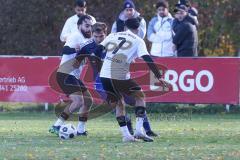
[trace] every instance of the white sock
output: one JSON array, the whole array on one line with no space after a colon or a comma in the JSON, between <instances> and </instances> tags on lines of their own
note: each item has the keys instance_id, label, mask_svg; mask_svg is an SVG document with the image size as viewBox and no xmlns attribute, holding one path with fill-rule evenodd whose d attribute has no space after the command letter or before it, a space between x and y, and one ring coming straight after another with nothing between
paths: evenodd
<instances>
[{"instance_id":1,"label":"white sock","mask_svg":"<svg viewBox=\"0 0 240 160\"><path fill-rule=\"evenodd\" d=\"M59 119L55 122L54 126L60 126L64 124L66 122L61 118L57 118Z\"/></svg>"},{"instance_id":2,"label":"white sock","mask_svg":"<svg viewBox=\"0 0 240 160\"><path fill-rule=\"evenodd\" d=\"M125 137L127 137L132 136L129 131L127 127L128 126L122 126L124 127L120 127L121 133L122 131L122 136Z\"/></svg>"},{"instance_id":3,"label":"white sock","mask_svg":"<svg viewBox=\"0 0 240 160\"><path fill-rule=\"evenodd\" d=\"M138 132L142 132L143 130L143 124L144 118L138 117L136 119L136 131Z\"/></svg>"},{"instance_id":4,"label":"white sock","mask_svg":"<svg viewBox=\"0 0 240 160\"><path fill-rule=\"evenodd\" d=\"M77 131L80 133L84 133L86 130L86 122L81 121L80 120L78 124Z\"/></svg>"}]
</instances>

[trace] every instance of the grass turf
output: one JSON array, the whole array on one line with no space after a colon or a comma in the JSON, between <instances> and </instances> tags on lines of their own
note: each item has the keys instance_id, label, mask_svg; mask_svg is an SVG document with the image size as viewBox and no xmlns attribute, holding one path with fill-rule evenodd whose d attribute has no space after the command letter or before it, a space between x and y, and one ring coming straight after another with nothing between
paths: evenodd
<instances>
[{"instance_id":1,"label":"grass turf","mask_svg":"<svg viewBox=\"0 0 240 160\"><path fill-rule=\"evenodd\" d=\"M199 159L227 160L233 159L240 160L240 115L193 115L192 120L169 120L159 121L157 114L152 116L151 124L154 131L162 133L153 143L122 143L119 128L113 115L109 115L89 121L87 125L89 137L78 137L72 140L61 140L54 135L48 133L48 129L55 120L55 115L47 113L0 113L0 159L10 160L14 159L18 160L23 159L62 159L80 160L84 159L89 160L94 159L136 159L140 160L161 159L174 159L178 160ZM68 122L76 125L78 122Z\"/></svg>"}]
</instances>

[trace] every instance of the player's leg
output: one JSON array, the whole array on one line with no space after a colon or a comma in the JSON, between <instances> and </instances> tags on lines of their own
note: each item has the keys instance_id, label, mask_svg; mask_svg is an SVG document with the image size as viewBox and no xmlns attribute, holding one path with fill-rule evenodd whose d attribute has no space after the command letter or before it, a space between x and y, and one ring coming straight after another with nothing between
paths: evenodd
<instances>
[{"instance_id":1,"label":"player's leg","mask_svg":"<svg viewBox=\"0 0 240 160\"><path fill-rule=\"evenodd\" d=\"M122 132L123 141L126 142L131 142L135 141L135 139L130 133L127 127L125 113L125 107L123 102L122 101L122 97L118 91L118 89L114 86L113 81L112 79L105 78L101 78L101 81L106 94L107 94L107 98L106 100L109 106L111 106L112 109L115 109L116 107L116 118L120 128L121 134Z\"/></svg>"},{"instance_id":2,"label":"player's leg","mask_svg":"<svg viewBox=\"0 0 240 160\"><path fill-rule=\"evenodd\" d=\"M135 110L136 120L136 130L134 135L139 138L143 139L143 140L148 142L152 142L153 140L151 137L147 136L144 130L143 125L144 117L146 110L146 104L144 100L144 94L142 91L141 87L134 81L130 79L131 80L121 81L116 81L119 83L120 91L123 94L127 95L132 98L134 99Z\"/></svg>"},{"instance_id":3,"label":"player's leg","mask_svg":"<svg viewBox=\"0 0 240 160\"><path fill-rule=\"evenodd\" d=\"M68 118L67 114L65 117L65 114L61 111L59 115L58 114L58 113L55 114L59 117L58 118L53 125L49 128L49 132L55 134L59 135L58 134L61 124L62 126ZM65 108L69 106L71 102L69 99L68 102L64 101L59 102L55 107L55 109L60 110L62 110L62 108Z\"/></svg>"},{"instance_id":4,"label":"player's leg","mask_svg":"<svg viewBox=\"0 0 240 160\"><path fill-rule=\"evenodd\" d=\"M127 126L129 130L129 131L133 136L134 133L132 125L132 121L130 115L126 113L126 120ZM124 99L124 102L129 105L132 106L136 105L135 104L135 100L129 96L125 95L123 95Z\"/></svg>"},{"instance_id":5,"label":"player's leg","mask_svg":"<svg viewBox=\"0 0 240 160\"><path fill-rule=\"evenodd\" d=\"M128 129L132 136L134 133L133 126L132 125L132 121L130 115L126 113L125 118L126 116L126 121Z\"/></svg>"},{"instance_id":6,"label":"player's leg","mask_svg":"<svg viewBox=\"0 0 240 160\"><path fill-rule=\"evenodd\" d=\"M145 131L148 136L150 136L154 137L158 136L157 134L153 132L151 128L150 123L147 116L147 111L144 116L144 120L143 125ZM126 112L126 122L129 130L131 134L135 134L133 132L133 130L131 118ZM125 94L124 98L124 102L125 100L126 104L133 106L135 106L135 102L136 103L134 99L129 96L126 96Z\"/></svg>"},{"instance_id":7,"label":"player's leg","mask_svg":"<svg viewBox=\"0 0 240 160\"><path fill-rule=\"evenodd\" d=\"M58 132L60 128L60 126L64 124L67 119L68 121L69 116L78 108L80 108L83 104L82 91L82 87L84 87L85 86L81 83L79 83L79 80L74 76L63 73L58 72L57 75L57 80L58 84L62 90L69 98L70 99L66 106L64 110L59 116L57 120L54 124L49 130L49 132L58 134Z\"/></svg>"},{"instance_id":8,"label":"player's leg","mask_svg":"<svg viewBox=\"0 0 240 160\"><path fill-rule=\"evenodd\" d=\"M152 137L156 137L159 135L155 133L151 128L151 127L147 114L147 112L145 112L143 124L144 129L147 135Z\"/></svg>"},{"instance_id":9,"label":"player's leg","mask_svg":"<svg viewBox=\"0 0 240 160\"><path fill-rule=\"evenodd\" d=\"M76 93L69 95L69 100L70 98L69 102L71 103L67 103L65 108L64 109L64 110L59 116L57 120L54 124L50 129L49 131L52 133L58 134L59 130L61 126L62 125L68 120L70 116L76 109L80 108L83 104L83 100L81 92L76 92Z\"/></svg>"},{"instance_id":10,"label":"player's leg","mask_svg":"<svg viewBox=\"0 0 240 160\"><path fill-rule=\"evenodd\" d=\"M146 113L146 104L144 100L144 95L142 91L140 89L139 91L135 91L134 95L135 97L136 102L135 107L136 123L136 130L134 136L135 134L135 137L142 139L147 142L151 142L154 140L151 137L147 136L143 126L145 113Z\"/></svg>"},{"instance_id":11,"label":"player's leg","mask_svg":"<svg viewBox=\"0 0 240 160\"><path fill-rule=\"evenodd\" d=\"M83 102L84 102L82 106L79 111L79 122L77 128L77 135L81 135L86 136L87 134L86 127L86 123L88 119L90 110L93 102L92 97L89 91L88 90L84 90L86 91L83 91Z\"/></svg>"},{"instance_id":12,"label":"player's leg","mask_svg":"<svg viewBox=\"0 0 240 160\"><path fill-rule=\"evenodd\" d=\"M129 131L127 124L126 118L125 114L126 115L124 103L122 100L120 100L117 105L116 110L116 118L118 122L120 129L123 139L122 137L123 142L133 142L137 141Z\"/></svg>"}]
</instances>

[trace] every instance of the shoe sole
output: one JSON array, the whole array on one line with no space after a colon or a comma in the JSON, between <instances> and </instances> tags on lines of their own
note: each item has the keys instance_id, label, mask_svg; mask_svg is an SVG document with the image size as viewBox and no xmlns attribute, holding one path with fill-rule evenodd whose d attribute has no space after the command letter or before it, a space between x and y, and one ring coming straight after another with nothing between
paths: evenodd
<instances>
[{"instance_id":1,"label":"shoe sole","mask_svg":"<svg viewBox=\"0 0 240 160\"><path fill-rule=\"evenodd\" d=\"M147 133L147 136L152 137L158 137L160 135L148 135Z\"/></svg>"},{"instance_id":2,"label":"shoe sole","mask_svg":"<svg viewBox=\"0 0 240 160\"><path fill-rule=\"evenodd\" d=\"M136 139L140 139L144 141L145 142L154 142L154 140L152 138L143 136L135 136Z\"/></svg>"},{"instance_id":3,"label":"shoe sole","mask_svg":"<svg viewBox=\"0 0 240 160\"><path fill-rule=\"evenodd\" d=\"M125 141L123 140L124 143L131 143L142 142L138 139L134 139L134 140Z\"/></svg>"}]
</instances>

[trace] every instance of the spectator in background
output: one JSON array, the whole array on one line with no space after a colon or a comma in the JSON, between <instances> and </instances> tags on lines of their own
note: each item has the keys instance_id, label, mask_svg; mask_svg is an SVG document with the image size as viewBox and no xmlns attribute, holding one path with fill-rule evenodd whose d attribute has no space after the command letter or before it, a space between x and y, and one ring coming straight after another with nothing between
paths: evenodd
<instances>
[{"instance_id":1,"label":"spectator in background","mask_svg":"<svg viewBox=\"0 0 240 160\"><path fill-rule=\"evenodd\" d=\"M77 13L73 16L67 19L67 21L66 21L61 33L60 38L60 39L62 42L66 42L66 41L68 37L71 33L78 32L77 21L78 23L79 17L80 17L84 15L86 15L86 11L87 9L86 4L86 0L76 0L75 3L75 13ZM96 21L94 17L89 15L92 19L94 24L96 23Z\"/></svg>"},{"instance_id":2,"label":"spectator in background","mask_svg":"<svg viewBox=\"0 0 240 160\"><path fill-rule=\"evenodd\" d=\"M198 14L198 10L196 8L192 7L190 2L187 0L181 0L174 6L177 7L181 5L185 5L187 7L189 15L188 13L188 17L189 16L193 18L194 18L195 21L198 27L199 22L198 24L198 17L197 19Z\"/></svg>"},{"instance_id":3,"label":"spectator in background","mask_svg":"<svg viewBox=\"0 0 240 160\"><path fill-rule=\"evenodd\" d=\"M176 9L175 8L174 12L177 13L177 8L182 5L186 6L187 8L188 13L186 18L184 19L186 20L193 24L194 25L198 28L199 23L198 20L197 15L198 17L198 12L196 8L192 7L189 1L187 0L181 0L175 5ZM175 14L175 19L174 19L172 27L174 32L176 33L177 31L178 24L181 22L179 21L177 16L179 15ZM198 55L197 51L196 51L194 56L198 56Z\"/></svg>"},{"instance_id":4,"label":"spectator in background","mask_svg":"<svg viewBox=\"0 0 240 160\"><path fill-rule=\"evenodd\" d=\"M143 17L140 16L140 12L139 14L135 9L135 5L132 0L125 0L123 5L123 9L121 13L119 15L113 25L112 28L111 32L114 33L118 32L122 32L126 30L125 23L125 21L131 18L135 18L139 19L140 23L139 31L138 32L138 36L143 39L145 39L144 38L146 34L146 22Z\"/></svg>"},{"instance_id":5,"label":"spectator in background","mask_svg":"<svg viewBox=\"0 0 240 160\"><path fill-rule=\"evenodd\" d=\"M176 56L172 49L173 47L172 39L173 41L173 35L172 24L174 19L170 13L169 12L169 5L167 1L163 0L161 1L160 1L156 4L157 14L155 17L153 17L149 23L147 35L149 41L152 42L151 52L151 55L159 57L169 57Z\"/></svg>"},{"instance_id":6,"label":"spectator in background","mask_svg":"<svg viewBox=\"0 0 240 160\"><path fill-rule=\"evenodd\" d=\"M177 5L175 12L176 12L176 16L178 23L177 27L175 29L175 35L173 38L174 47L173 45L173 51L177 50L177 56L180 57L192 57L197 55L198 38L197 29L197 25L195 21L190 21L189 19L188 12L188 8L184 5L179 5L178 7Z\"/></svg>"}]
</instances>

